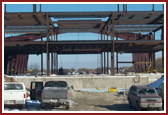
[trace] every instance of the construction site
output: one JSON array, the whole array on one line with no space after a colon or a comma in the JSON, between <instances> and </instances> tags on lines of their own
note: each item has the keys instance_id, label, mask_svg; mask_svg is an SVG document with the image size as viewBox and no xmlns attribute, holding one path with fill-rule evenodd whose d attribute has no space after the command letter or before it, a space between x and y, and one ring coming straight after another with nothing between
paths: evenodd
<instances>
[{"instance_id":1,"label":"construction site","mask_svg":"<svg viewBox=\"0 0 168 115\"><path fill-rule=\"evenodd\" d=\"M29 88L31 81L42 81L44 82L54 80L66 81L71 88L70 95L72 101L70 110L75 111L134 111L134 109L129 109L126 95L129 88L133 85L147 85L152 83L161 78L164 74L164 31L164 4L159 4L163 7L161 11L155 11L155 4L151 4L151 11L128 11L128 4L115 4L116 8L115 11L91 11L69 12L71 11L63 12L42 12L42 4L32 4L33 8L33 12L7 12L6 4L4 4L4 56L4 70L3 72L5 76L4 81L11 82L15 81L22 82ZM68 70L72 73L64 76L64 68L59 68L58 55L73 55L75 54L81 54L85 55L94 54L98 55L97 62L97 71L93 74L75 74L75 71ZM74 40L70 39L66 40L59 40L59 36L67 33L91 33L100 35L100 39L94 40ZM29 55L33 55L39 55L41 58L39 75L27 75L28 71L28 67ZM125 74L121 74L119 71L119 64L132 64L133 68L133 72L129 72ZM161 51L161 68L160 72L156 72L156 53ZM119 61L119 54L124 54L127 53L132 53L132 61ZM118 92L107 92L110 87L118 90ZM154 34L159 31L161 35L158 40ZM15 34L20 33L21 35L6 37L7 34ZM46 64L46 69L44 72L44 61ZM44 53L46 56L46 60L44 60Z\"/></svg>"}]
</instances>

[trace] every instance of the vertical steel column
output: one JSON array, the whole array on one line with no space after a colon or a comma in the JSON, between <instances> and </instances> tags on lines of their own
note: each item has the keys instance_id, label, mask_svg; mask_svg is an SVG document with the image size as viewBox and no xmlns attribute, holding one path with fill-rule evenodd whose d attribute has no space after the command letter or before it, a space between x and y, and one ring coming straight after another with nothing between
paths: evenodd
<instances>
[{"instance_id":1,"label":"vertical steel column","mask_svg":"<svg viewBox=\"0 0 168 115\"><path fill-rule=\"evenodd\" d=\"M156 52L152 53L153 65L153 69L156 69L155 58L155 53ZM154 33L153 40L155 40L155 31Z\"/></svg>"},{"instance_id":2,"label":"vertical steel column","mask_svg":"<svg viewBox=\"0 0 168 115\"><path fill-rule=\"evenodd\" d=\"M112 18L111 23L112 21L111 26L111 35L112 45L111 58L111 75L114 75L115 71L114 68L115 70L114 65L114 13L112 11Z\"/></svg>"},{"instance_id":3,"label":"vertical steel column","mask_svg":"<svg viewBox=\"0 0 168 115\"><path fill-rule=\"evenodd\" d=\"M15 75L14 74L16 63L16 55L13 55L12 62L12 66L11 75Z\"/></svg>"},{"instance_id":4,"label":"vertical steel column","mask_svg":"<svg viewBox=\"0 0 168 115\"><path fill-rule=\"evenodd\" d=\"M47 35L46 38L47 36L46 48L47 52L46 50L47 56L47 76L51 75L50 74L50 61L49 48L48 41L49 43L49 20L48 13L46 13L46 31Z\"/></svg>"},{"instance_id":5,"label":"vertical steel column","mask_svg":"<svg viewBox=\"0 0 168 115\"><path fill-rule=\"evenodd\" d=\"M4 54L4 74L7 74L7 70L8 60L8 54Z\"/></svg>"},{"instance_id":6,"label":"vertical steel column","mask_svg":"<svg viewBox=\"0 0 168 115\"><path fill-rule=\"evenodd\" d=\"M56 32L56 41L58 41L58 34Z\"/></svg>"},{"instance_id":7,"label":"vertical steel column","mask_svg":"<svg viewBox=\"0 0 168 115\"><path fill-rule=\"evenodd\" d=\"M125 12L126 14L127 10L127 4L123 4L123 12Z\"/></svg>"},{"instance_id":8,"label":"vertical steel column","mask_svg":"<svg viewBox=\"0 0 168 115\"><path fill-rule=\"evenodd\" d=\"M23 57L24 57L23 64L23 68L22 66L23 72L23 74L26 74L25 65L26 65L27 57L25 53Z\"/></svg>"},{"instance_id":9,"label":"vertical steel column","mask_svg":"<svg viewBox=\"0 0 168 115\"><path fill-rule=\"evenodd\" d=\"M101 74L105 73L104 72L103 69L104 71L103 66L103 52L101 50ZM102 39L102 31L101 33L101 41Z\"/></svg>"},{"instance_id":10,"label":"vertical steel column","mask_svg":"<svg viewBox=\"0 0 168 115\"><path fill-rule=\"evenodd\" d=\"M27 74L27 69L28 59L29 55L27 53L26 55L25 58L26 56L25 67L25 71Z\"/></svg>"},{"instance_id":11,"label":"vertical steel column","mask_svg":"<svg viewBox=\"0 0 168 115\"><path fill-rule=\"evenodd\" d=\"M106 54L104 50L104 74L106 74ZM105 39L105 29L104 31L104 41Z\"/></svg>"},{"instance_id":12,"label":"vertical steel column","mask_svg":"<svg viewBox=\"0 0 168 115\"><path fill-rule=\"evenodd\" d=\"M20 55L17 55L16 57L16 61L15 74L17 75L18 74L19 66Z\"/></svg>"},{"instance_id":13,"label":"vertical steel column","mask_svg":"<svg viewBox=\"0 0 168 115\"><path fill-rule=\"evenodd\" d=\"M11 65L12 61L10 60L12 60L12 56L10 55L8 58L8 63L7 70L7 74L10 75L11 71Z\"/></svg>"},{"instance_id":14,"label":"vertical steel column","mask_svg":"<svg viewBox=\"0 0 168 115\"><path fill-rule=\"evenodd\" d=\"M36 4L33 4L33 12L36 12Z\"/></svg>"},{"instance_id":15,"label":"vertical steel column","mask_svg":"<svg viewBox=\"0 0 168 115\"><path fill-rule=\"evenodd\" d=\"M107 73L108 75L109 65L109 51L107 49ZM108 39L108 24L106 29L107 31L107 41Z\"/></svg>"},{"instance_id":16,"label":"vertical steel column","mask_svg":"<svg viewBox=\"0 0 168 115\"><path fill-rule=\"evenodd\" d=\"M6 4L4 4L4 9L6 14Z\"/></svg>"},{"instance_id":17,"label":"vertical steel column","mask_svg":"<svg viewBox=\"0 0 168 115\"><path fill-rule=\"evenodd\" d=\"M164 49L163 47L162 54L162 71L164 74ZM161 32L162 36L161 40L164 40L164 15L163 18L163 23L162 34ZM164 8L164 5L163 6ZM164 9L163 10L164 12Z\"/></svg>"},{"instance_id":18,"label":"vertical steel column","mask_svg":"<svg viewBox=\"0 0 168 115\"><path fill-rule=\"evenodd\" d=\"M117 4L117 10L119 13L119 4Z\"/></svg>"},{"instance_id":19,"label":"vertical steel column","mask_svg":"<svg viewBox=\"0 0 168 115\"><path fill-rule=\"evenodd\" d=\"M39 12L41 12L41 3L40 5Z\"/></svg>"},{"instance_id":20,"label":"vertical steel column","mask_svg":"<svg viewBox=\"0 0 168 115\"><path fill-rule=\"evenodd\" d=\"M22 72L22 65L23 55L20 55L19 66L19 70L18 74L21 74Z\"/></svg>"},{"instance_id":21,"label":"vertical steel column","mask_svg":"<svg viewBox=\"0 0 168 115\"><path fill-rule=\"evenodd\" d=\"M43 53L41 53L41 73L43 73ZM43 41L42 36L42 32L41 35L41 41Z\"/></svg>"},{"instance_id":22,"label":"vertical steel column","mask_svg":"<svg viewBox=\"0 0 168 115\"><path fill-rule=\"evenodd\" d=\"M55 62L56 62L55 58L56 58L55 54L55 50L54 48L54 52L53 55L54 55L53 59L54 57L53 62L54 66L53 69L53 73L56 74L55 69L56 71L56 66L55 68L56 64ZM54 33L54 43L55 41L55 31Z\"/></svg>"},{"instance_id":23,"label":"vertical steel column","mask_svg":"<svg viewBox=\"0 0 168 115\"><path fill-rule=\"evenodd\" d=\"M101 74L103 74L103 52L101 50Z\"/></svg>"},{"instance_id":24,"label":"vertical steel column","mask_svg":"<svg viewBox=\"0 0 168 115\"><path fill-rule=\"evenodd\" d=\"M58 75L58 53L56 51L56 63L55 61L56 65L56 72ZM58 34L56 32L56 42L58 39Z\"/></svg>"},{"instance_id":25,"label":"vertical steel column","mask_svg":"<svg viewBox=\"0 0 168 115\"><path fill-rule=\"evenodd\" d=\"M116 63L117 73L119 73L118 68L118 52L116 52ZM118 34L116 34L116 40L118 40Z\"/></svg>"},{"instance_id":26,"label":"vertical steel column","mask_svg":"<svg viewBox=\"0 0 168 115\"><path fill-rule=\"evenodd\" d=\"M21 74L24 74L24 66L25 58L25 54L22 54L23 58L22 56L22 65L21 70Z\"/></svg>"},{"instance_id":27,"label":"vertical steel column","mask_svg":"<svg viewBox=\"0 0 168 115\"><path fill-rule=\"evenodd\" d=\"M154 4L152 4L152 11L154 11Z\"/></svg>"},{"instance_id":28,"label":"vertical steel column","mask_svg":"<svg viewBox=\"0 0 168 115\"><path fill-rule=\"evenodd\" d=\"M58 53L56 53L56 70L58 75L59 72L58 69L59 71L58 66Z\"/></svg>"},{"instance_id":29,"label":"vertical steel column","mask_svg":"<svg viewBox=\"0 0 168 115\"><path fill-rule=\"evenodd\" d=\"M54 49L51 49L51 74L53 74L53 51L52 50ZM53 26L51 24L51 39L53 42Z\"/></svg>"},{"instance_id":30,"label":"vertical steel column","mask_svg":"<svg viewBox=\"0 0 168 115\"><path fill-rule=\"evenodd\" d=\"M53 51L51 54L51 73L53 74L54 73L53 68L53 64L54 66L53 61Z\"/></svg>"}]
</instances>

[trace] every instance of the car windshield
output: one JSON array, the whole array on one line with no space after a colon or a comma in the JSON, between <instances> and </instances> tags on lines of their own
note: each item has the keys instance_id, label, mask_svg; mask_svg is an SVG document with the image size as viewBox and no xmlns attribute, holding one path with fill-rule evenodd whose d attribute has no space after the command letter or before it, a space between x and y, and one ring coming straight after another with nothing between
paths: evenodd
<instances>
[{"instance_id":1,"label":"car windshield","mask_svg":"<svg viewBox=\"0 0 168 115\"><path fill-rule=\"evenodd\" d=\"M4 90L23 90L23 85L21 84L4 84Z\"/></svg>"},{"instance_id":2,"label":"car windshield","mask_svg":"<svg viewBox=\"0 0 168 115\"><path fill-rule=\"evenodd\" d=\"M156 94L155 90L153 89L147 88L143 88L145 89L140 89L138 90L138 94L143 95L152 95Z\"/></svg>"}]
</instances>

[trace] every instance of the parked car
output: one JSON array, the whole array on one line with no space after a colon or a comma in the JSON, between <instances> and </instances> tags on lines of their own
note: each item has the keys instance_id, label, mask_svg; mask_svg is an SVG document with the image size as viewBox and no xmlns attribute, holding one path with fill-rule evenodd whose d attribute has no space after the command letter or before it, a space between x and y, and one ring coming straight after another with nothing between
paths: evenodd
<instances>
[{"instance_id":1,"label":"parked car","mask_svg":"<svg viewBox=\"0 0 168 115\"><path fill-rule=\"evenodd\" d=\"M32 82L31 85L32 83L31 90L31 99L37 99L41 101L41 106L42 108L46 108L48 104L49 105L58 106L65 105L66 109L69 109L70 105L69 93L69 89L68 85L66 81L47 81L44 86L45 87L41 87L43 82ZM34 87L33 85L34 83ZM41 94L40 92L41 90ZM42 95L39 95L40 94Z\"/></svg>"},{"instance_id":2,"label":"parked car","mask_svg":"<svg viewBox=\"0 0 168 115\"><path fill-rule=\"evenodd\" d=\"M26 96L27 90L26 92L25 85L23 83L15 82L5 82L4 85L4 106L22 106L20 107L25 108L26 106L26 102L27 94Z\"/></svg>"},{"instance_id":3,"label":"parked car","mask_svg":"<svg viewBox=\"0 0 168 115\"><path fill-rule=\"evenodd\" d=\"M155 89L151 87L147 86L133 86L135 85L131 86L131 87L128 93L128 97L127 97L130 107L135 107L137 111L141 111L143 108L152 109L158 109L156 110L161 111L162 109L162 98L157 94Z\"/></svg>"},{"instance_id":4,"label":"parked car","mask_svg":"<svg viewBox=\"0 0 168 115\"><path fill-rule=\"evenodd\" d=\"M159 94L162 98L162 109L164 109L164 82L162 82L159 87L158 90L158 96Z\"/></svg>"}]
</instances>

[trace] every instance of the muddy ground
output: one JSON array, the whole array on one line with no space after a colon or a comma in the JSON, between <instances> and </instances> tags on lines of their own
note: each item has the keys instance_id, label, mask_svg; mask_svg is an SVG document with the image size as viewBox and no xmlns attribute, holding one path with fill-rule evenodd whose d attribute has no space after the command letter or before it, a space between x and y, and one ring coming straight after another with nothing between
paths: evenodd
<instances>
[{"instance_id":1,"label":"muddy ground","mask_svg":"<svg viewBox=\"0 0 168 115\"><path fill-rule=\"evenodd\" d=\"M72 102L72 104L70 110L71 111L134 111L134 109L130 108L127 100L126 95L120 94L121 93L103 92L89 92L79 91L71 90L70 93L70 98Z\"/></svg>"}]
</instances>

